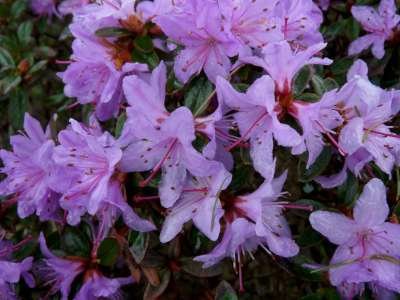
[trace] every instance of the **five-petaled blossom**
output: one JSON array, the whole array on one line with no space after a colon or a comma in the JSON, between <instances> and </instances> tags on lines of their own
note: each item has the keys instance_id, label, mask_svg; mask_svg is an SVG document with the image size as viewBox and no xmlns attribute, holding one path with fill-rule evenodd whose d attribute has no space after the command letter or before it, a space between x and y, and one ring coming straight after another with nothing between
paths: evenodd
<instances>
[{"instance_id":1,"label":"five-petaled blossom","mask_svg":"<svg viewBox=\"0 0 400 300\"><path fill-rule=\"evenodd\" d=\"M259 247L263 248L268 254L272 253L284 257L290 257L294 256L298 253L299 249L291 235L290 229L283 215L283 209L296 207L285 201L275 201L280 197L282 188L288 174L286 172L279 177L273 180L273 173L257 190L250 194L237 196L228 192L220 194L220 199L224 211L223 216L225 223L225 231L222 240L210 253L196 257L195 260L204 263L204 267L209 267L219 262L226 257L230 257L233 259L235 268L239 273L241 288L243 291L242 272L242 265L244 257L246 253L250 254ZM274 166L270 167L274 170Z\"/></svg>"},{"instance_id":2,"label":"five-petaled blossom","mask_svg":"<svg viewBox=\"0 0 400 300\"><path fill-rule=\"evenodd\" d=\"M40 263L38 267L39 273L44 281L44 285L50 289L48 293L50 295L60 292L63 300L67 300L70 293L72 283L80 274L84 273L84 281L82 286L73 299L78 300L112 299L119 299L120 295L120 287L134 282L132 277L118 278L107 278L96 268L92 268L90 262L83 258L75 257L69 257L61 258L53 254L48 248L43 234L41 232L39 239L41 251L45 258Z\"/></svg>"},{"instance_id":3,"label":"five-petaled blossom","mask_svg":"<svg viewBox=\"0 0 400 300\"><path fill-rule=\"evenodd\" d=\"M386 190L383 182L378 179L373 179L368 182L356 203L353 212L353 218L349 218L339 213L324 211L313 212L310 216L310 221L313 228L325 236L333 243L338 246L330 262L329 274L331 283L342 291L348 293L349 288L357 293L366 282L400 293L400 267L399 263L400 255L400 225L391 223L385 221L389 214L389 208L386 199ZM349 299L355 296L354 294Z\"/></svg>"},{"instance_id":4,"label":"five-petaled blossom","mask_svg":"<svg viewBox=\"0 0 400 300\"><path fill-rule=\"evenodd\" d=\"M27 285L32 289L35 285L35 281L30 271L32 267L33 257L28 257L20 262L12 262L12 254L23 246L26 242L31 240L31 238L26 239L19 243L14 245L12 243L1 238L0 241L0 299L9 300L14 300L18 299L15 294L14 287L13 285L19 282L21 277L23 278Z\"/></svg>"},{"instance_id":5,"label":"five-petaled blossom","mask_svg":"<svg viewBox=\"0 0 400 300\"><path fill-rule=\"evenodd\" d=\"M54 220L58 219L58 210L59 206L58 202L59 196L52 188L52 179L57 167L55 167L52 157L54 148L54 143L50 138L50 131L44 132L39 122L26 113L24 120L24 131L17 135L11 136L10 141L13 148L13 153L5 150L0 150L0 156L3 162L4 166L0 171L8 176L0 183L0 195L6 196L11 195L17 200L19 217L24 218L35 213L43 220Z\"/></svg>"},{"instance_id":6,"label":"five-petaled blossom","mask_svg":"<svg viewBox=\"0 0 400 300\"><path fill-rule=\"evenodd\" d=\"M59 186L59 192L63 194L60 200L60 205L68 212L67 219L68 223L75 225L79 223L81 216L87 212L92 215L100 214L104 217L104 208L110 215L114 211L109 207L114 207L123 218L126 224L133 229L141 231L149 231L155 229L153 224L138 217L123 197L121 184L123 180L123 174L119 172L118 166L122 157L122 152L116 140L107 132L103 132L96 120L92 116L90 124L86 126L72 119L70 121L70 126L59 133L58 138L60 145L55 148L53 157L56 163L62 167L66 168L66 172L60 172L56 174L58 181L65 183ZM105 217L99 221L108 221Z\"/></svg>"},{"instance_id":7,"label":"five-petaled blossom","mask_svg":"<svg viewBox=\"0 0 400 300\"><path fill-rule=\"evenodd\" d=\"M372 45L372 52L375 57L379 59L383 58L385 53L384 46L385 41L389 40L393 37L398 25L400 21L400 15L396 15L396 5L394 0L381 0L378 9L368 6L353 6L351 10L353 17L360 22L364 30L368 32L367 34L357 39L351 43L348 51L350 55L358 54Z\"/></svg>"},{"instance_id":8,"label":"five-petaled blossom","mask_svg":"<svg viewBox=\"0 0 400 300\"><path fill-rule=\"evenodd\" d=\"M246 93L241 93L235 90L227 80L219 77L217 83L217 89L218 95L226 105L235 111L234 117L242 137L228 147L228 149L232 149L244 142L250 141L250 154L252 158L254 167L264 178L269 178L274 171L271 167L274 161L273 154L273 138L281 145L287 147L293 147L299 144L301 141L300 135L294 129L287 125L280 122L275 107L275 85L271 77L265 75L254 82L249 88Z\"/></svg>"},{"instance_id":9,"label":"five-petaled blossom","mask_svg":"<svg viewBox=\"0 0 400 300\"><path fill-rule=\"evenodd\" d=\"M150 79L146 81L136 76L130 76L124 80L124 90L130 105L127 109L128 118L120 142L124 148L121 164L121 170L130 172L134 171L138 172L151 171L149 177L141 182L140 186L146 186L161 170L162 174L159 189L161 204L165 207L169 208L177 201L183 190L188 172L195 176L203 177L211 175L213 171L220 163L206 159L202 154L195 150L192 144L195 139L195 123L193 115L187 107L180 107L171 113L167 111L164 105L165 98L166 66L162 62L153 72Z\"/></svg>"}]
</instances>

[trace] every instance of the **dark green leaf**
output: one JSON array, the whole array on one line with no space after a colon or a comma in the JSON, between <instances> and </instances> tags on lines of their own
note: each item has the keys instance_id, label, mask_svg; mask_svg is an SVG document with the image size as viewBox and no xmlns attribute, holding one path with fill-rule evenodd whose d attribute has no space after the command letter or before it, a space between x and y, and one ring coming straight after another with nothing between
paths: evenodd
<instances>
[{"instance_id":1,"label":"dark green leaf","mask_svg":"<svg viewBox=\"0 0 400 300\"><path fill-rule=\"evenodd\" d=\"M132 51L132 57L133 61L142 63L146 63L151 69L153 69L159 65L160 60L155 52L153 51L149 53L143 52L136 48Z\"/></svg>"},{"instance_id":2,"label":"dark green leaf","mask_svg":"<svg viewBox=\"0 0 400 300\"><path fill-rule=\"evenodd\" d=\"M96 36L101 37L118 37L129 36L130 34L131 33L127 30L122 28L116 27L104 27L99 29L95 31Z\"/></svg>"},{"instance_id":3,"label":"dark green leaf","mask_svg":"<svg viewBox=\"0 0 400 300\"><path fill-rule=\"evenodd\" d=\"M28 96L26 92L22 90L18 89L13 91L10 96L10 101L9 105L8 110L9 119L13 128L16 129L21 129L23 124L24 116L25 112L27 111L28 101Z\"/></svg>"},{"instance_id":4,"label":"dark green leaf","mask_svg":"<svg viewBox=\"0 0 400 300\"><path fill-rule=\"evenodd\" d=\"M185 95L184 104L187 107L194 113L198 112L196 115L200 114L199 109L203 107L205 109L207 105L205 102L208 101L210 96L213 91L213 85L206 77L202 76L194 79L191 83L188 90Z\"/></svg>"},{"instance_id":5,"label":"dark green leaf","mask_svg":"<svg viewBox=\"0 0 400 300\"><path fill-rule=\"evenodd\" d=\"M165 270L167 271L164 271L161 277L161 281L160 285L156 286L152 286L149 282L144 293L143 300L154 300L159 299L159 298L164 292L168 286L170 281L171 276L171 272L169 270Z\"/></svg>"},{"instance_id":6,"label":"dark green leaf","mask_svg":"<svg viewBox=\"0 0 400 300\"><path fill-rule=\"evenodd\" d=\"M10 13L14 18L18 18L25 10L27 7L27 0L17 0L12 4Z\"/></svg>"},{"instance_id":7,"label":"dark green leaf","mask_svg":"<svg viewBox=\"0 0 400 300\"><path fill-rule=\"evenodd\" d=\"M110 267L113 266L116 262L119 256L120 252L120 248L119 244L117 240L113 238L105 238L107 239L103 240L97 252L97 255L100 260L101 265Z\"/></svg>"},{"instance_id":8,"label":"dark green leaf","mask_svg":"<svg viewBox=\"0 0 400 300\"><path fill-rule=\"evenodd\" d=\"M150 53L154 50L153 43L151 37L147 36L139 36L135 39L134 44L137 49L138 50L145 53Z\"/></svg>"},{"instance_id":9,"label":"dark green leaf","mask_svg":"<svg viewBox=\"0 0 400 300\"><path fill-rule=\"evenodd\" d=\"M149 243L149 236L147 233L143 233L134 231L131 231L128 238L129 246L130 251L136 262L137 263L141 263L145 256Z\"/></svg>"},{"instance_id":10,"label":"dark green leaf","mask_svg":"<svg viewBox=\"0 0 400 300\"><path fill-rule=\"evenodd\" d=\"M121 134L125 123L127 118L126 114L125 113L121 113L118 118L117 121L115 129L115 135L117 138L120 137Z\"/></svg>"},{"instance_id":11,"label":"dark green leaf","mask_svg":"<svg viewBox=\"0 0 400 300\"><path fill-rule=\"evenodd\" d=\"M331 147L325 147L319 156L316 160L313 165L311 165L309 169L304 171L304 173L300 176L299 180L302 182L307 182L312 180L316 177L322 174L327 167L328 167L330 160L332 156L332 152Z\"/></svg>"},{"instance_id":12,"label":"dark green leaf","mask_svg":"<svg viewBox=\"0 0 400 300\"><path fill-rule=\"evenodd\" d=\"M27 21L19 25L17 33L18 37L18 38L22 44L27 45L30 41L33 28L33 24L31 21Z\"/></svg>"},{"instance_id":13,"label":"dark green leaf","mask_svg":"<svg viewBox=\"0 0 400 300\"><path fill-rule=\"evenodd\" d=\"M307 87L312 76L311 69L310 67L306 66L307 67L302 68L298 74L297 75L295 79L294 87L294 91L295 95L298 95L302 93Z\"/></svg>"},{"instance_id":14,"label":"dark green leaf","mask_svg":"<svg viewBox=\"0 0 400 300\"><path fill-rule=\"evenodd\" d=\"M70 255L80 256L85 257L89 257L91 250L91 242L89 238L84 231L76 227L68 227L63 234L61 242L64 250Z\"/></svg>"},{"instance_id":15,"label":"dark green leaf","mask_svg":"<svg viewBox=\"0 0 400 300\"><path fill-rule=\"evenodd\" d=\"M15 67L15 63L10 53L5 48L1 48L0 46L0 65L8 67Z\"/></svg>"},{"instance_id":16,"label":"dark green leaf","mask_svg":"<svg viewBox=\"0 0 400 300\"><path fill-rule=\"evenodd\" d=\"M238 300L238 297L235 291L228 282L224 281L221 281L217 287L216 290L215 296L215 300Z\"/></svg>"},{"instance_id":17,"label":"dark green leaf","mask_svg":"<svg viewBox=\"0 0 400 300\"><path fill-rule=\"evenodd\" d=\"M222 273L222 269L220 265L218 264L214 266L207 268L203 268L203 264L199 262L194 261L192 258L183 258L180 260L181 264L182 270L189 274L193 275L193 276L202 278L213 277L220 275Z\"/></svg>"}]
</instances>

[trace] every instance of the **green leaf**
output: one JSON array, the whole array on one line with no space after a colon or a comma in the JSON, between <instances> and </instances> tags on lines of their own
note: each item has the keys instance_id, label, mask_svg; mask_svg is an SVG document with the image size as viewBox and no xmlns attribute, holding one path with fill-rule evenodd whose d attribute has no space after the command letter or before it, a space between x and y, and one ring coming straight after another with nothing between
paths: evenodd
<instances>
[{"instance_id":1,"label":"green leaf","mask_svg":"<svg viewBox=\"0 0 400 300\"><path fill-rule=\"evenodd\" d=\"M27 21L19 25L17 32L17 35L19 40L23 45L27 45L31 40L31 36L33 28L33 24L31 21Z\"/></svg>"},{"instance_id":2,"label":"green leaf","mask_svg":"<svg viewBox=\"0 0 400 300\"><path fill-rule=\"evenodd\" d=\"M2 83L2 85L4 88L3 93L6 94L7 94L15 88L21 83L22 79L20 76L14 76L14 75L5 78Z\"/></svg>"},{"instance_id":3,"label":"green leaf","mask_svg":"<svg viewBox=\"0 0 400 300\"><path fill-rule=\"evenodd\" d=\"M118 117L115 128L115 135L117 138L120 137L121 134L125 123L127 118L126 113L121 113Z\"/></svg>"},{"instance_id":4,"label":"green leaf","mask_svg":"<svg viewBox=\"0 0 400 300\"><path fill-rule=\"evenodd\" d=\"M26 10L27 6L27 0L17 0L16 2L15 0L11 7L10 14L15 18L17 18Z\"/></svg>"},{"instance_id":5,"label":"green leaf","mask_svg":"<svg viewBox=\"0 0 400 300\"><path fill-rule=\"evenodd\" d=\"M143 233L134 231L130 231L128 239L130 252L135 260L136 263L141 263L145 256L147 249L149 245L149 236L147 233Z\"/></svg>"},{"instance_id":6,"label":"green leaf","mask_svg":"<svg viewBox=\"0 0 400 300\"><path fill-rule=\"evenodd\" d=\"M131 33L127 30L122 28L116 27L104 27L99 29L95 31L96 36L101 37L120 37L129 36Z\"/></svg>"},{"instance_id":7,"label":"green leaf","mask_svg":"<svg viewBox=\"0 0 400 300\"><path fill-rule=\"evenodd\" d=\"M208 101L210 96L213 91L214 87L212 83L205 77L201 76L202 77L195 78L190 85L188 90L185 95L184 101L184 105L197 115L201 114L200 110L204 110L208 104L206 101Z\"/></svg>"},{"instance_id":8,"label":"green leaf","mask_svg":"<svg viewBox=\"0 0 400 300\"><path fill-rule=\"evenodd\" d=\"M195 261L191 258L183 258L180 260L181 264L182 270L189 274L194 275L192 276L203 278L214 277L219 275L222 274L222 269L220 265L218 264L214 266L207 268L203 268L203 264L200 262Z\"/></svg>"},{"instance_id":9,"label":"green leaf","mask_svg":"<svg viewBox=\"0 0 400 300\"><path fill-rule=\"evenodd\" d=\"M97 255L100 260L100 264L104 266L110 267L114 265L116 262L119 256L120 252L120 246L117 240L113 238L105 238L107 239L103 240L97 252Z\"/></svg>"},{"instance_id":10,"label":"green leaf","mask_svg":"<svg viewBox=\"0 0 400 300\"><path fill-rule=\"evenodd\" d=\"M132 50L132 60L136 62L145 63L152 69L153 69L159 65L160 60L156 53L153 51L149 53L143 52L136 48Z\"/></svg>"},{"instance_id":11,"label":"green leaf","mask_svg":"<svg viewBox=\"0 0 400 300\"><path fill-rule=\"evenodd\" d=\"M70 255L85 257L89 257L91 250L91 243L89 238L86 234L84 230L80 230L79 228L75 227L67 227L65 231L61 237L62 238L61 242L66 252Z\"/></svg>"},{"instance_id":12,"label":"green leaf","mask_svg":"<svg viewBox=\"0 0 400 300\"><path fill-rule=\"evenodd\" d=\"M28 74L33 74L42 69L47 65L48 61L46 60L42 60L38 62L32 66L28 72Z\"/></svg>"},{"instance_id":13,"label":"green leaf","mask_svg":"<svg viewBox=\"0 0 400 300\"><path fill-rule=\"evenodd\" d=\"M154 49L152 40L150 36L138 36L134 41L135 48L142 52L147 53L151 53Z\"/></svg>"},{"instance_id":14,"label":"green leaf","mask_svg":"<svg viewBox=\"0 0 400 300\"><path fill-rule=\"evenodd\" d=\"M307 87L312 77L312 73L310 67L307 66L303 68L298 73L295 79L294 86L294 91L295 95L298 95L302 93Z\"/></svg>"},{"instance_id":15,"label":"green leaf","mask_svg":"<svg viewBox=\"0 0 400 300\"><path fill-rule=\"evenodd\" d=\"M304 182L308 182L312 180L316 177L322 174L324 171L328 166L332 156L332 152L331 147L325 147L314 163L315 164L311 165L309 169L305 170L303 174L300 176L299 181Z\"/></svg>"},{"instance_id":16,"label":"green leaf","mask_svg":"<svg viewBox=\"0 0 400 300\"><path fill-rule=\"evenodd\" d=\"M217 287L216 290L215 296L215 300L238 300L238 297L235 291L229 283L225 281L221 281Z\"/></svg>"},{"instance_id":17,"label":"green leaf","mask_svg":"<svg viewBox=\"0 0 400 300\"><path fill-rule=\"evenodd\" d=\"M311 82L314 90L317 95L322 96L325 92L326 90L324 82L324 79L317 75L313 75L311 79Z\"/></svg>"},{"instance_id":18,"label":"green leaf","mask_svg":"<svg viewBox=\"0 0 400 300\"><path fill-rule=\"evenodd\" d=\"M345 33L347 37L350 41L357 39L360 33L360 26L358 22L353 18L349 18L346 23L345 29Z\"/></svg>"},{"instance_id":19,"label":"green leaf","mask_svg":"<svg viewBox=\"0 0 400 300\"><path fill-rule=\"evenodd\" d=\"M0 65L8 67L15 67L15 63L10 53L5 49L0 47Z\"/></svg>"},{"instance_id":20,"label":"green leaf","mask_svg":"<svg viewBox=\"0 0 400 300\"><path fill-rule=\"evenodd\" d=\"M171 276L171 272L169 270L165 270L167 271L164 271L161 277L161 281L160 285L157 286L153 286L149 283L148 283L144 293L143 300L154 300L159 299L159 298L164 292L167 288L169 284Z\"/></svg>"},{"instance_id":21,"label":"green leaf","mask_svg":"<svg viewBox=\"0 0 400 300\"><path fill-rule=\"evenodd\" d=\"M15 129L21 129L23 126L24 115L27 110L28 104L28 96L26 92L22 90L18 89L19 90L14 90L10 95L10 102L8 108L8 116L12 126Z\"/></svg>"}]
</instances>

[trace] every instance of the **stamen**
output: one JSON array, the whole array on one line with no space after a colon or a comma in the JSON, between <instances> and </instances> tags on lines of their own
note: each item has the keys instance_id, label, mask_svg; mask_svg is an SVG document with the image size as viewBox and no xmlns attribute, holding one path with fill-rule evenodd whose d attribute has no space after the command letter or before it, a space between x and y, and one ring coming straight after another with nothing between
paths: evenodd
<instances>
[{"instance_id":1,"label":"stamen","mask_svg":"<svg viewBox=\"0 0 400 300\"><path fill-rule=\"evenodd\" d=\"M164 163L170 155L174 148L178 140L175 138L172 142L166 153L162 159L160 161L153 169L151 172L151 173L148 178L139 182L139 186L143 188L143 187L147 186L152 179L153 179L161 168Z\"/></svg>"},{"instance_id":2,"label":"stamen","mask_svg":"<svg viewBox=\"0 0 400 300\"><path fill-rule=\"evenodd\" d=\"M292 204L289 202L276 202L274 203L284 208L289 209L296 209L308 211L313 211L314 209L312 205L306 205L296 204Z\"/></svg>"},{"instance_id":3,"label":"stamen","mask_svg":"<svg viewBox=\"0 0 400 300\"><path fill-rule=\"evenodd\" d=\"M334 145L342 156L346 156L347 154L341 147L338 143L333 137L329 131L324 128L322 124L318 121L315 121L315 123L319 126L322 131L326 136L330 142Z\"/></svg>"},{"instance_id":4,"label":"stamen","mask_svg":"<svg viewBox=\"0 0 400 300\"><path fill-rule=\"evenodd\" d=\"M256 120L245 133L245 134L234 143L226 148L227 151L231 151L231 150L244 142L247 138L247 137L250 133L258 124L258 123L268 115L268 113L266 110L261 116L256 119Z\"/></svg>"},{"instance_id":5,"label":"stamen","mask_svg":"<svg viewBox=\"0 0 400 300\"><path fill-rule=\"evenodd\" d=\"M370 133L372 133L384 136L385 137L387 137L400 138L400 135L395 134L391 133L386 133L374 130L371 130L364 128L364 130Z\"/></svg>"},{"instance_id":6,"label":"stamen","mask_svg":"<svg viewBox=\"0 0 400 300\"><path fill-rule=\"evenodd\" d=\"M134 195L136 196L132 196L134 197L132 198L135 203L139 203L153 200L158 200L160 199L159 196L144 196Z\"/></svg>"}]
</instances>

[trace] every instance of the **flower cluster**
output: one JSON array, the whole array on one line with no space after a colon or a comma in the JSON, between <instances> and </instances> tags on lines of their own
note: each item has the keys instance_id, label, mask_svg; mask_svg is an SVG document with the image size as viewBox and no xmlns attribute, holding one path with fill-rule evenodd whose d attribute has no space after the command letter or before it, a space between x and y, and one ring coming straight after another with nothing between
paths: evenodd
<instances>
[{"instance_id":1,"label":"flower cluster","mask_svg":"<svg viewBox=\"0 0 400 300\"><path fill-rule=\"evenodd\" d=\"M89 215L97 227L95 241L90 259L56 256L48 249L43 233L39 238L41 250L45 258L38 265L39 277L51 287L49 295L60 291L63 299L68 299L72 282L83 275L83 284L74 299L117 298L120 286L134 282L133 278L107 278L98 266L97 253L99 243L109 235L118 219L133 231L148 232L158 229L153 222L139 215L127 197L128 176L133 172L139 181L134 203L158 200L166 219L160 225L160 242L167 243L174 239L189 221L210 240L219 242L212 251L194 258L206 268L216 264L226 257L232 258L243 291L243 261L260 247L271 256L295 257L300 251L284 214L289 209L313 210L311 206L282 201L288 172L280 167L276 151L283 148L297 158L301 155L306 158L306 169L311 169L325 147L330 146L343 166L338 174L314 179L324 188L337 187L345 182L350 172L359 178L373 175L372 165L390 178L393 170L400 162L400 136L394 132L391 122L400 109L400 91L383 89L369 80L367 63L357 58L348 72L346 82L340 87L323 92L317 102L308 102L296 94L295 81L301 70L331 65L332 60L323 57L322 52L327 46L319 29L323 21L322 10L312 0L160 0L136 2L132 0L106 0L98 2L67 0L57 6L54 1L31 1L33 11L42 16L74 14L70 30L73 37L72 54L65 70L58 75L65 85L65 95L76 99L77 103L94 108L87 123L71 119L68 126L57 133L42 129L41 123L29 115L25 114L24 131L10 138L12 151L1 150L0 155L4 165L1 171L7 177L0 183L0 194L15 199L21 219L36 213L40 220L75 226ZM389 212L384 184L378 179L370 179L354 207L353 219L335 212L319 211L310 214L310 225L338 247L328 267L331 282L346 299L362 293L367 283L376 294L400 292L400 225L386 222ZM384 57L384 42L394 38L400 20L393 0L382 0L378 8L355 6L350 11L368 33L349 45L349 55L355 55L372 45L373 56ZM168 90L171 81L181 85L190 84L195 76L203 76L213 88L197 109L186 106ZM236 191L232 186L238 152L248 154L260 184L252 190ZM0 271L0 293L12 296L11 283L16 283L21 275L29 285L33 282L28 272L33 260L29 258L20 263L0 261L0 269L10 270L10 275ZM144 35L164 59L155 63L138 59L133 54ZM237 73L249 66L258 68L253 80L245 89L234 80ZM105 131L106 122L124 116L120 135ZM141 195L155 186L159 194ZM319 1L324 10L329 6L329 1ZM4 246L4 258L13 247Z\"/></svg>"}]
</instances>

